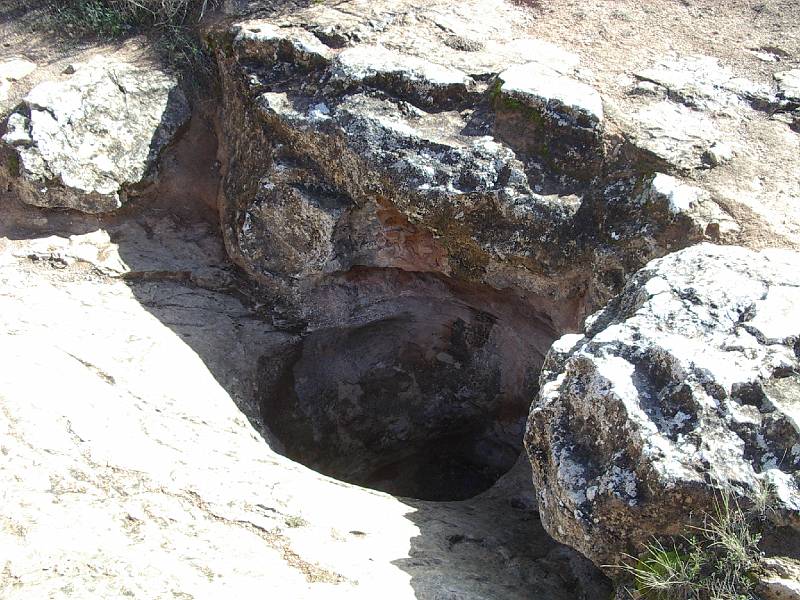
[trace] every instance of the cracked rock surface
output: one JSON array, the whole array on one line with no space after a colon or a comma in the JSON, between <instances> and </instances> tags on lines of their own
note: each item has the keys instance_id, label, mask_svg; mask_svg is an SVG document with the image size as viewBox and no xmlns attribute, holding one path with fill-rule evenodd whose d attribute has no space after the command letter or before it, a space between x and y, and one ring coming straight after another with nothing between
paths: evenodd
<instances>
[{"instance_id":1,"label":"cracked rock surface","mask_svg":"<svg viewBox=\"0 0 800 600\"><path fill-rule=\"evenodd\" d=\"M616 293L624 276L668 250L720 234L717 224L707 231L685 215L664 212L639 199L658 171L678 176L685 165L695 165L717 139L694 121L704 117L650 115L661 131L640 139L605 118L603 94L591 85L591 76L577 56L525 33L523 12L503 2L489 2L480 9L487 18L468 22L452 7L403 1L386 10L361 1L346 7L315 5L284 15L245 19L212 27L206 38L219 63L224 98L220 134L226 164L221 195L224 237L233 260L267 287L292 310L304 294L332 273L362 266L432 272L501 289L514 288L534 307L540 297L572 303L571 325ZM690 158L676 136L682 127L701 151ZM726 157L725 147L716 150L720 162ZM635 235L625 227L637 222ZM716 215L731 220L722 208ZM671 105L666 112L684 111Z\"/></svg>"},{"instance_id":2,"label":"cracked rock surface","mask_svg":"<svg viewBox=\"0 0 800 600\"><path fill-rule=\"evenodd\" d=\"M526 437L543 523L555 538L576 548L599 565L617 564L623 553L633 553L652 535L679 535L704 512L712 512L717 493L728 491L746 506L757 503L765 489L775 498L774 525L800 528L800 379L798 375L798 341L800 337L800 254L786 250L751 251L743 248L701 244L653 261L631 278L619 296L588 320L584 334L565 335L552 346L542 371L540 393L531 410Z\"/></svg>"},{"instance_id":3,"label":"cracked rock surface","mask_svg":"<svg viewBox=\"0 0 800 600\"><path fill-rule=\"evenodd\" d=\"M64 79L47 81L36 86L25 96L20 109L9 116L4 137L7 169L5 177L24 201L37 206L72 208L92 213L105 212L118 208L133 194L138 193L155 178L160 153L190 116L188 103L174 78L158 70L96 57L85 63L73 65Z\"/></svg>"}]
</instances>

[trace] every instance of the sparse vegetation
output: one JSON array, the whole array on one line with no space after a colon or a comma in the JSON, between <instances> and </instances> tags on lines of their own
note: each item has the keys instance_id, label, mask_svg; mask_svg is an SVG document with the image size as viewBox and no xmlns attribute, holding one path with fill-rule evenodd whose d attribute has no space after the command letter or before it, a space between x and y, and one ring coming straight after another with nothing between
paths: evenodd
<instances>
[{"instance_id":1,"label":"sparse vegetation","mask_svg":"<svg viewBox=\"0 0 800 600\"><path fill-rule=\"evenodd\" d=\"M195 34L195 26L209 10L215 7L219 0L51 0L52 13L60 29L65 28L75 33L94 35L108 39L117 39L128 35L140 33L154 33L160 51L176 66L204 71L208 70L208 62Z\"/></svg>"},{"instance_id":2,"label":"sparse vegetation","mask_svg":"<svg viewBox=\"0 0 800 600\"><path fill-rule=\"evenodd\" d=\"M760 505L747 512L728 496L723 495L716 503L713 513L705 516L702 526L694 528L694 535L676 540L669 544L653 539L638 558L629 556L629 563L621 567L632 576L638 597L647 600L747 600L754 597L752 592L760 566L758 522L764 515Z\"/></svg>"},{"instance_id":3,"label":"sparse vegetation","mask_svg":"<svg viewBox=\"0 0 800 600\"><path fill-rule=\"evenodd\" d=\"M286 526L292 528L296 528L308 526L309 523L306 520L299 516L290 516L285 519Z\"/></svg>"}]
</instances>

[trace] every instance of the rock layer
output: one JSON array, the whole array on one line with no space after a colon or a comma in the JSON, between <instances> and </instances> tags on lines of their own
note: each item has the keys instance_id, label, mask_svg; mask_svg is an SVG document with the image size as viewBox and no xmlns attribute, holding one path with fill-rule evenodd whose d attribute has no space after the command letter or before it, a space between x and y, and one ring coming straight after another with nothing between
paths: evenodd
<instances>
[{"instance_id":1,"label":"rock layer","mask_svg":"<svg viewBox=\"0 0 800 600\"><path fill-rule=\"evenodd\" d=\"M359 266L438 272L454 278L561 300L579 307L569 321L576 324L587 310L599 308L618 288L625 275L669 249L697 241L707 234L640 199L658 165L649 148L633 145L614 128L607 132L601 95L582 78L577 57L544 42L494 27L510 7L498 2L498 16L470 27L485 28L483 41L453 52L453 40L438 23L443 15L406 2L395 8L404 18L377 24L367 3L360 3L357 11L342 11L331 5L308 7L288 16L244 21L209 32L208 41L218 60L224 99L220 134L227 165L221 197L224 236L232 259L291 306L297 307L302 290L315 286L326 274ZM412 37L404 24L411 18L417 23ZM462 36L466 41L481 37L471 29Z\"/></svg>"},{"instance_id":2,"label":"rock layer","mask_svg":"<svg viewBox=\"0 0 800 600\"><path fill-rule=\"evenodd\" d=\"M533 468L543 522L554 538L575 547L599 565L617 564L624 552L634 552L653 535L680 535L712 509L721 492L731 494L745 507L770 498L775 525L800 528L800 446L798 341L800 337L800 254L782 250L755 252L741 248L702 244L649 263L627 283L621 295L587 321L585 334L562 337L548 353L540 380L541 390L531 410L525 442Z\"/></svg>"}]
</instances>

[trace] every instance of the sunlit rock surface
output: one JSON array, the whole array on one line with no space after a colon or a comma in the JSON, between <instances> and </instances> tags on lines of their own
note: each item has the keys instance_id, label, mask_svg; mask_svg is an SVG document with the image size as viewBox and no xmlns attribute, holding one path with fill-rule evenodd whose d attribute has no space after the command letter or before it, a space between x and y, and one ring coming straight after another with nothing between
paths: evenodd
<instances>
[{"instance_id":1,"label":"sunlit rock surface","mask_svg":"<svg viewBox=\"0 0 800 600\"><path fill-rule=\"evenodd\" d=\"M775 506L770 516L776 526L800 527L800 384L797 352L800 332L800 254L786 250L752 251L741 248L702 244L653 261L631 278L621 295L588 320L584 335L568 335L556 342L546 358L539 395L532 408L526 438L544 525L555 538L576 548L601 566L620 562L623 553L632 553L653 535L681 535L705 513L711 513L720 493L730 493L745 506L757 504L768 494Z\"/></svg>"},{"instance_id":2,"label":"sunlit rock surface","mask_svg":"<svg viewBox=\"0 0 800 600\"><path fill-rule=\"evenodd\" d=\"M73 73L62 79L43 82L28 93L18 111L10 115L3 140L9 168L5 176L24 201L39 206L72 208L94 213L116 209L152 181L157 173L157 163L161 152L189 117L189 106L175 78L157 70L97 57L72 69Z\"/></svg>"}]
</instances>

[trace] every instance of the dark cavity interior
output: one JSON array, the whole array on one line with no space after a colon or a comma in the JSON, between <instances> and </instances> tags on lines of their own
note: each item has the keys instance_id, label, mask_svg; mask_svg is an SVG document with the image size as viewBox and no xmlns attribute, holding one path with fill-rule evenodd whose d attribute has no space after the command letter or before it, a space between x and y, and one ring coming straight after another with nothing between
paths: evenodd
<instances>
[{"instance_id":1,"label":"dark cavity interior","mask_svg":"<svg viewBox=\"0 0 800 600\"><path fill-rule=\"evenodd\" d=\"M261 359L260 396L264 421L283 446L287 456L335 478L398 495L428 500L460 500L486 490L514 464L521 450L523 430L545 352L556 336L556 327L547 315L512 296L484 288L468 288L431 275L383 269L353 272L337 277L309 298L309 307L326 307L327 322L318 323L279 352Z\"/></svg>"}]
</instances>

